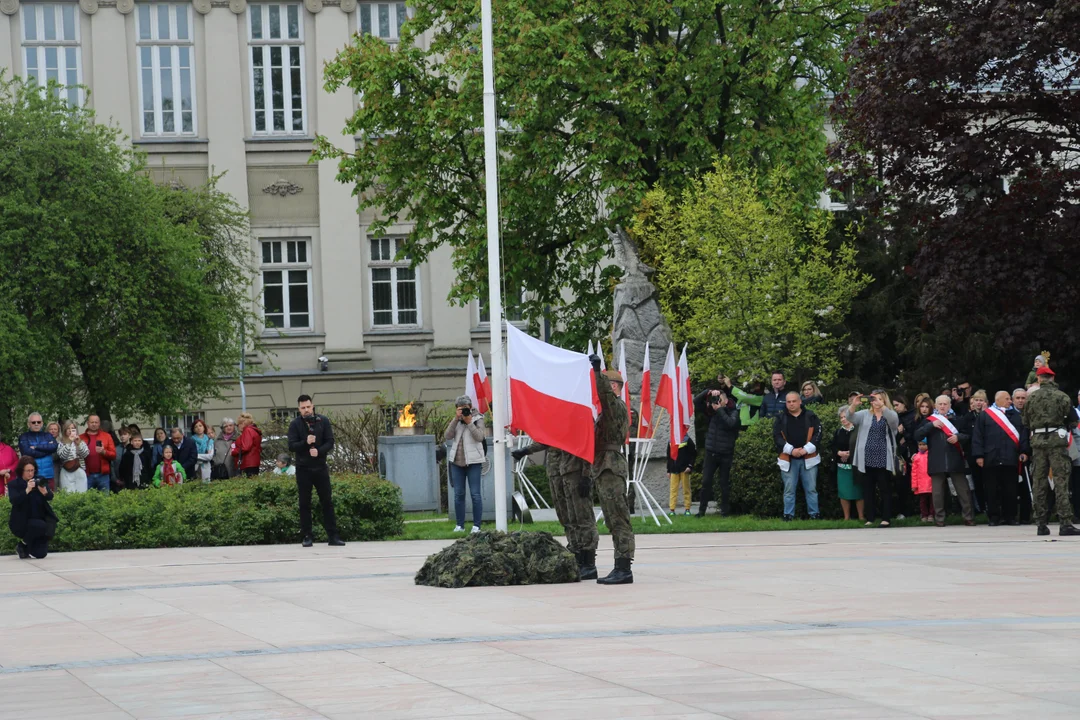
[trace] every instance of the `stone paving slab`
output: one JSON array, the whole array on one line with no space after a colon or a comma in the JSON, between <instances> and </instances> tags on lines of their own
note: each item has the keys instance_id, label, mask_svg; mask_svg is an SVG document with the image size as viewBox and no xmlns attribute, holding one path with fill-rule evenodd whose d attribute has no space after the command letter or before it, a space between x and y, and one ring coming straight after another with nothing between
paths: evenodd
<instances>
[{"instance_id":1,"label":"stone paving slab","mask_svg":"<svg viewBox=\"0 0 1080 720\"><path fill-rule=\"evenodd\" d=\"M1080 718L1080 541L1036 538L1031 528L954 527L640 536L633 586L606 588L594 584L446 590L414 586L413 573L444 541L351 544L345 548L291 546L123 551L59 554L37 562L0 557L0 720L146 718L255 720L465 718L603 719L608 718L858 719L927 718ZM611 546L605 536L600 552L602 566L610 566Z\"/></svg>"}]
</instances>

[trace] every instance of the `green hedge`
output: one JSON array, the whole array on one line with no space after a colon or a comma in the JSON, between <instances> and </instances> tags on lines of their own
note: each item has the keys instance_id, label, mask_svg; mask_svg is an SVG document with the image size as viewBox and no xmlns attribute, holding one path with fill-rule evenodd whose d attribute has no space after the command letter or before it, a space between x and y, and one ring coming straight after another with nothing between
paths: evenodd
<instances>
[{"instance_id":1,"label":"green hedge","mask_svg":"<svg viewBox=\"0 0 1080 720\"><path fill-rule=\"evenodd\" d=\"M106 495L96 492L78 494L58 493L52 505L60 520L51 551L85 551L89 550L297 543L300 539L297 487L294 478L268 475L253 478L220 481L210 484L190 483L174 488L151 489ZM334 502L341 539L348 541L381 540L401 534L405 528L400 489L392 483L371 476L335 475L332 480ZM15 541L6 528L11 505L4 496L0 500L0 554L14 554ZM313 494L313 526L317 540L326 541L317 494Z\"/></svg>"}]
</instances>

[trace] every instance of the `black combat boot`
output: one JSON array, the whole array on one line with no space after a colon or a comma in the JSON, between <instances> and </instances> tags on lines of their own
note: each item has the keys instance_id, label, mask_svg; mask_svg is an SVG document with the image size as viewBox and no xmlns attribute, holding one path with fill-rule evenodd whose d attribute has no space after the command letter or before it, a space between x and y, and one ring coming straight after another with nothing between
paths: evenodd
<instances>
[{"instance_id":1,"label":"black combat boot","mask_svg":"<svg viewBox=\"0 0 1080 720\"><path fill-rule=\"evenodd\" d=\"M1080 535L1080 531L1076 527L1071 524L1064 524L1059 527L1059 536L1073 536Z\"/></svg>"},{"instance_id":2,"label":"black combat boot","mask_svg":"<svg viewBox=\"0 0 1080 720\"><path fill-rule=\"evenodd\" d=\"M595 551L585 550L576 553L578 559L580 578L581 581L597 579L598 573L595 562Z\"/></svg>"},{"instance_id":3,"label":"black combat boot","mask_svg":"<svg viewBox=\"0 0 1080 720\"><path fill-rule=\"evenodd\" d=\"M16 546L16 550L19 558L22 559L28 559L30 556L27 546L21 541L19 541Z\"/></svg>"},{"instance_id":4,"label":"black combat boot","mask_svg":"<svg viewBox=\"0 0 1080 720\"><path fill-rule=\"evenodd\" d=\"M1038 525L1037 536L1046 536L1050 535L1050 529L1045 525Z\"/></svg>"},{"instance_id":5,"label":"black combat boot","mask_svg":"<svg viewBox=\"0 0 1080 720\"><path fill-rule=\"evenodd\" d=\"M615 560L615 567L606 577L597 579L597 584L613 585L633 583L633 575L631 569L631 565L632 561L628 558L619 558Z\"/></svg>"}]
</instances>

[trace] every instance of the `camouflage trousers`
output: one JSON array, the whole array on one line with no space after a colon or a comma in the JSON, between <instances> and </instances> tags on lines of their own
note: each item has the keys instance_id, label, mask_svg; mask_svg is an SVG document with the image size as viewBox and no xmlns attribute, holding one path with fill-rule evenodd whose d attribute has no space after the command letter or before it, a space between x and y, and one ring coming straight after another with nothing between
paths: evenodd
<instances>
[{"instance_id":1,"label":"camouflage trousers","mask_svg":"<svg viewBox=\"0 0 1080 720\"><path fill-rule=\"evenodd\" d=\"M1033 518L1038 525L1044 525L1048 522L1050 514L1049 502L1050 490L1047 471L1052 471L1054 482L1053 492L1056 500L1056 509L1061 525L1068 525L1072 523L1073 515L1070 499L1069 486L1072 469L1071 462L1066 445L1050 447L1032 447L1033 465Z\"/></svg>"},{"instance_id":2,"label":"camouflage trousers","mask_svg":"<svg viewBox=\"0 0 1080 720\"><path fill-rule=\"evenodd\" d=\"M604 470L595 480L606 525L611 533L615 551L613 556L617 559L634 559L635 541L626 495L626 479L608 470Z\"/></svg>"},{"instance_id":3,"label":"camouflage trousers","mask_svg":"<svg viewBox=\"0 0 1080 720\"><path fill-rule=\"evenodd\" d=\"M559 475L550 479L551 492L558 520L565 528L568 548L571 552L588 551L596 551L599 537L594 514L591 495L585 498L580 497L578 490L581 473L572 473L567 475Z\"/></svg>"}]
</instances>

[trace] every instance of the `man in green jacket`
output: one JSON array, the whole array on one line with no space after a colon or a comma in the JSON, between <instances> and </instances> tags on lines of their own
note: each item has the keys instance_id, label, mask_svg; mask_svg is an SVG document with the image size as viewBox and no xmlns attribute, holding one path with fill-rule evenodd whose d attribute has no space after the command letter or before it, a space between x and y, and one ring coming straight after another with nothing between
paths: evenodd
<instances>
[{"instance_id":1,"label":"man in green jacket","mask_svg":"<svg viewBox=\"0 0 1080 720\"><path fill-rule=\"evenodd\" d=\"M759 381L752 383L748 392L734 386L730 378L721 374L718 378L719 382L728 389L737 402L737 407L741 429L745 430L758 421L761 415L760 410L764 396L763 384Z\"/></svg>"},{"instance_id":2,"label":"man in green jacket","mask_svg":"<svg viewBox=\"0 0 1080 720\"><path fill-rule=\"evenodd\" d=\"M1068 451L1068 440L1076 421L1069 398L1056 384L1054 372L1046 364L1037 370L1039 386L1037 391L1030 393L1022 412L1023 423L1032 433L1034 516L1037 522L1039 537L1051 534L1047 524L1050 512L1049 506L1050 482L1048 477L1052 471L1057 512L1059 517L1059 535L1068 536L1080 534L1072 524L1072 511L1069 492L1069 483L1072 469Z\"/></svg>"}]
</instances>

